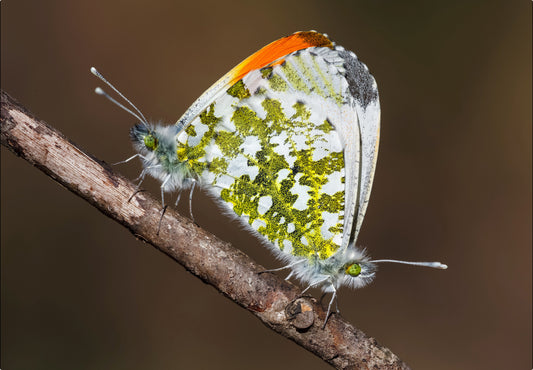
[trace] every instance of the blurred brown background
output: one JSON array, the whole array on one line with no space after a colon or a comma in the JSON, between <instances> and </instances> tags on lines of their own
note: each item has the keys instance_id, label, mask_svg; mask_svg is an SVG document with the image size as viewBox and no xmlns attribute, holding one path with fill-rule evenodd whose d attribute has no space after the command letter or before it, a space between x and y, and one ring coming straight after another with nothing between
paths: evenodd
<instances>
[{"instance_id":1,"label":"blurred brown background","mask_svg":"<svg viewBox=\"0 0 533 370\"><path fill-rule=\"evenodd\" d=\"M299 30L317 29L357 54L368 65L379 85L382 109L382 138L373 194L359 240L377 258L442 261L451 267L446 271L383 264L373 285L357 291L341 290L340 303L342 315L395 352L415 369L531 369L531 1L286 1L135 1L4 0L1 4L1 87L35 113L89 152L111 164L133 155L127 132L134 119L92 92L100 83L88 71L94 64L152 119L173 123L206 88L244 58L273 40ZM2 147L1 176L2 369L249 369L326 369L327 365L286 339L272 333L249 314L188 273L164 255L136 240L130 233ZM242 249L270 269L280 264L251 237L221 215L215 206L197 191L193 204L195 217L202 226ZM117 170L134 179L140 172L139 162L117 166ZM158 185L152 179L144 185L158 197ZM186 201L178 207L187 215Z\"/></svg>"}]
</instances>

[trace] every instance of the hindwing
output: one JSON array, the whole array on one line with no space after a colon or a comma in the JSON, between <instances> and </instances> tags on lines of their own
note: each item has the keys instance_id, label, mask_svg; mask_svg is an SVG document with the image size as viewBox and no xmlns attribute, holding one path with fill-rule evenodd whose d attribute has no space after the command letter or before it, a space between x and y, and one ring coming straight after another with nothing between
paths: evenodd
<instances>
[{"instance_id":1,"label":"hindwing","mask_svg":"<svg viewBox=\"0 0 533 370\"><path fill-rule=\"evenodd\" d=\"M188 160L197 173L201 174L200 179L222 204L281 251L296 256L327 258L336 252L343 244L346 191L345 139L335 124L347 116L355 116L344 111L347 83L333 64L324 58L324 49L309 48L286 56L281 64L270 65L251 71L211 102L178 136L180 160Z\"/></svg>"}]
</instances>

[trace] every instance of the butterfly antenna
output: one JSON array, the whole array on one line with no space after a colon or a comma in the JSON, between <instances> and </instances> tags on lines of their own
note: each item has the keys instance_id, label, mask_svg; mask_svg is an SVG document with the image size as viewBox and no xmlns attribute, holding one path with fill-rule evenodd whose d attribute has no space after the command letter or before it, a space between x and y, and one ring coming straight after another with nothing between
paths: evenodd
<instances>
[{"instance_id":1,"label":"butterfly antenna","mask_svg":"<svg viewBox=\"0 0 533 370\"><path fill-rule=\"evenodd\" d=\"M97 87L94 92L105 97L113 103L115 104L138 119L143 125L148 126L148 122L140 110L128 99L116 88L108 81L93 67L90 68L91 73L97 77L107 85L111 88L135 110L138 114L134 113L133 111L127 108L122 104L117 101L110 96L102 89Z\"/></svg>"},{"instance_id":2,"label":"butterfly antenna","mask_svg":"<svg viewBox=\"0 0 533 370\"><path fill-rule=\"evenodd\" d=\"M406 261L387 259L384 259L380 260L373 260L368 262L377 263L386 262L404 264L418 266L428 267L440 269L446 269L449 267L445 264L443 264L439 262L416 262Z\"/></svg>"},{"instance_id":3,"label":"butterfly antenna","mask_svg":"<svg viewBox=\"0 0 533 370\"><path fill-rule=\"evenodd\" d=\"M146 122L141 119L138 115L113 98L102 89L100 87L96 87L98 88L95 88L95 93L99 95L103 96L113 103L122 109L136 118L145 126L147 126Z\"/></svg>"}]
</instances>

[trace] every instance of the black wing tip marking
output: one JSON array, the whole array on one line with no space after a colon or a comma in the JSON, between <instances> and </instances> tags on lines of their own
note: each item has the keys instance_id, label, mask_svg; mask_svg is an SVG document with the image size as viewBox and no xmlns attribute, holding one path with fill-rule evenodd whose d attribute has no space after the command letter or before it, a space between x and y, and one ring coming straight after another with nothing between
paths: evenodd
<instances>
[{"instance_id":1,"label":"black wing tip marking","mask_svg":"<svg viewBox=\"0 0 533 370\"><path fill-rule=\"evenodd\" d=\"M362 107L366 109L367 106L378 99L378 92L375 81L365 64L358 60L354 53L344 50L339 50L339 54L344 60L344 66L346 70L346 77L351 95L360 103Z\"/></svg>"}]
</instances>

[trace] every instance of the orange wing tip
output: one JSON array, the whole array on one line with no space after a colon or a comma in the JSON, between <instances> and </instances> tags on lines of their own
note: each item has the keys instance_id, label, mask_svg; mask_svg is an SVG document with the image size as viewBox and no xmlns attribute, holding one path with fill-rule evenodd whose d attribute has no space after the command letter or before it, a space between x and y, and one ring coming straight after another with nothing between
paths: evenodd
<instances>
[{"instance_id":1,"label":"orange wing tip","mask_svg":"<svg viewBox=\"0 0 533 370\"><path fill-rule=\"evenodd\" d=\"M283 62L283 57L293 52L311 47L326 47L333 48L334 44L326 35L313 31L305 31L303 32L297 32L289 36L277 40L269 44L247 58L233 69L230 73L233 75L230 82L231 85L242 78L251 71L265 67L273 63L280 64Z\"/></svg>"}]
</instances>

